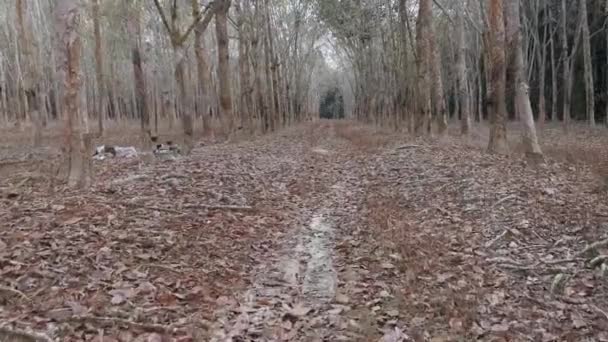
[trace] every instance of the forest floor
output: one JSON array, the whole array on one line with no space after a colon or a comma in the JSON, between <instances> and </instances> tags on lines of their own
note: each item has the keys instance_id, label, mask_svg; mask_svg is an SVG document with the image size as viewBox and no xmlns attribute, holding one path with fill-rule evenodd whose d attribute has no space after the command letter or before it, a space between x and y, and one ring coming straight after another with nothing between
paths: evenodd
<instances>
[{"instance_id":1,"label":"forest floor","mask_svg":"<svg viewBox=\"0 0 608 342\"><path fill-rule=\"evenodd\" d=\"M36 160L48 150L32 152L17 161L15 149L0 149L4 171L0 178L0 341L467 341L608 341L608 210L608 195L602 180L603 132L573 132L565 138L552 128L542 132L548 157L545 165L529 165L519 156L495 156L486 154L478 142L449 137L438 141L415 140L347 122L322 121L296 127L251 141L198 146L190 156L171 160L115 159L95 162L95 182L87 193L54 186Z\"/></svg>"}]
</instances>

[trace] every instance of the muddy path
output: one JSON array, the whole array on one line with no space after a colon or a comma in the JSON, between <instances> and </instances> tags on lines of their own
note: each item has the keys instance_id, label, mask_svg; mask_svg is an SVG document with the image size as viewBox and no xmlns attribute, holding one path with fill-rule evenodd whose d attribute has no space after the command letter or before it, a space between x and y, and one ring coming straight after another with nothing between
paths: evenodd
<instances>
[{"instance_id":1,"label":"muddy path","mask_svg":"<svg viewBox=\"0 0 608 342\"><path fill-rule=\"evenodd\" d=\"M352 340L346 335L340 334L347 329L347 321L342 318L342 314L349 309L347 297L339 293L338 271L334 265L336 257L336 246L341 240L337 225L338 213L335 209L352 202L353 194L351 184L356 184L357 180L348 162L350 147L337 138L333 124L328 123L316 129L322 133L320 139L311 139L302 159L303 177L290 188L300 194L295 198L298 209L295 222L284 222L293 226L280 242L278 248L266 254L255 269L251 286L242 294L234 298L225 298L227 304L217 312L210 338L215 341L248 340L254 341L325 340Z\"/></svg>"}]
</instances>

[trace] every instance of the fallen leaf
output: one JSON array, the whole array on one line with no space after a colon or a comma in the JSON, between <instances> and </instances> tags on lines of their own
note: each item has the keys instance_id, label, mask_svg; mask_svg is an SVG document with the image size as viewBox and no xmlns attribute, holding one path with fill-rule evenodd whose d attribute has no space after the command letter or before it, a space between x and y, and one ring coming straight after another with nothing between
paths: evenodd
<instances>
[{"instance_id":1,"label":"fallen leaf","mask_svg":"<svg viewBox=\"0 0 608 342\"><path fill-rule=\"evenodd\" d=\"M391 317L398 317L399 315L399 311L397 310L390 310L386 312L387 315Z\"/></svg>"},{"instance_id":2,"label":"fallen leaf","mask_svg":"<svg viewBox=\"0 0 608 342\"><path fill-rule=\"evenodd\" d=\"M410 337L403 332L399 327L395 327L394 329L387 331L379 341L380 342L402 342L410 340Z\"/></svg>"},{"instance_id":3,"label":"fallen leaf","mask_svg":"<svg viewBox=\"0 0 608 342\"><path fill-rule=\"evenodd\" d=\"M307 307L302 304L303 303L298 303L290 310L284 315L284 319L288 319L294 321L295 321L307 315L311 310L312 309Z\"/></svg>"},{"instance_id":4,"label":"fallen leaf","mask_svg":"<svg viewBox=\"0 0 608 342\"><path fill-rule=\"evenodd\" d=\"M63 222L62 225L63 225L67 226L76 224L80 222L85 218L82 217L73 217Z\"/></svg>"},{"instance_id":5,"label":"fallen leaf","mask_svg":"<svg viewBox=\"0 0 608 342\"><path fill-rule=\"evenodd\" d=\"M381 267L384 269L395 269L395 267L392 263L388 262L385 262L381 264Z\"/></svg>"},{"instance_id":6,"label":"fallen leaf","mask_svg":"<svg viewBox=\"0 0 608 342\"><path fill-rule=\"evenodd\" d=\"M335 297L335 302L339 304L348 304L350 300L349 299L347 296L341 293L337 293Z\"/></svg>"}]
</instances>

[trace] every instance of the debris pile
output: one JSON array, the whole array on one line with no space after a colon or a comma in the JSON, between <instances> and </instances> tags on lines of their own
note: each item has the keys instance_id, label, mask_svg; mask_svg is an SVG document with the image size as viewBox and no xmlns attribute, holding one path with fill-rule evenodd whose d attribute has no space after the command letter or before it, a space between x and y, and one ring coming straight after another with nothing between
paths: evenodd
<instances>
[{"instance_id":1,"label":"debris pile","mask_svg":"<svg viewBox=\"0 0 608 342\"><path fill-rule=\"evenodd\" d=\"M96 160L104 160L108 158L134 158L138 156L138 153L135 147L131 146L126 147L114 146L102 145L97 147L96 148L93 157Z\"/></svg>"}]
</instances>

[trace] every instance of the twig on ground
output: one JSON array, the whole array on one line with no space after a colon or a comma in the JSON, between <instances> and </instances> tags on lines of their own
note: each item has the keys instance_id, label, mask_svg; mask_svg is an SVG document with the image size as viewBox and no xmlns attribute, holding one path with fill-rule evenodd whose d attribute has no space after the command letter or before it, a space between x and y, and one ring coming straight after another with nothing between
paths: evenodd
<instances>
[{"instance_id":1,"label":"twig on ground","mask_svg":"<svg viewBox=\"0 0 608 342\"><path fill-rule=\"evenodd\" d=\"M598 250L596 249L608 246L608 239L603 239L605 240L598 241L589 245L581 251L574 256L578 257L582 256L586 254L591 251Z\"/></svg>"},{"instance_id":2,"label":"twig on ground","mask_svg":"<svg viewBox=\"0 0 608 342\"><path fill-rule=\"evenodd\" d=\"M24 299L31 301L31 298L30 298L22 292L16 289L10 287L0 286L0 292L9 292L13 294L17 294L18 295Z\"/></svg>"},{"instance_id":3,"label":"twig on ground","mask_svg":"<svg viewBox=\"0 0 608 342\"><path fill-rule=\"evenodd\" d=\"M123 178L116 179L111 182L112 185L120 185L137 181L142 180L147 178L147 176L145 175L133 175Z\"/></svg>"},{"instance_id":4,"label":"twig on ground","mask_svg":"<svg viewBox=\"0 0 608 342\"><path fill-rule=\"evenodd\" d=\"M85 316L73 316L61 321L64 322L76 322L96 324L100 324L101 326L116 325L124 325L136 329L140 329L144 331L165 334L175 334L185 332L181 329L173 326L148 323L141 323L125 319L113 317Z\"/></svg>"},{"instance_id":5,"label":"twig on ground","mask_svg":"<svg viewBox=\"0 0 608 342\"><path fill-rule=\"evenodd\" d=\"M557 298L562 301L568 304L577 305L587 304L587 301L583 299L571 298L572 297L562 296L558 296Z\"/></svg>"},{"instance_id":6,"label":"twig on ground","mask_svg":"<svg viewBox=\"0 0 608 342\"><path fill-rule=\"evenodd\" d=\"M515 194L511 194L497 201L492 207L493 208L494 208L503 203L511 199L517 198L519 197Z\"/></svg>"},{"instance_id":7,"label":"twig on ground","mask_svg":"<svg viewBox=\"0 0 608 342\"><path fill-rule=\"evenodd\" d=\"M0 326L0 341L22 341L24 340L36 342L53 342L54 340L50 337L45 334L39 332L29 331L24 330L16 328L11 328L7 326Z\"/></svg>"},{"instance_id":8,"label":"twig on ground","mask_svg":"<svg viewBox=\"0 0 608 342\"><path fill-rule=\"evenodd\" d=\"M599 313L605 318L608 320L608 313L597 306L593 304L590 304L591 309L592 308Z\"/></svg>"},{"instance_id":9,"label":"twig on ground","mask_svg":"<svg viewBox=\"0 0 608 342\"><path fill-rule=\"evenodd\" d=\"M581 258L566 258L568 259L563 259L551 260L547 261L541 260L542 264L553 265L567 263L583 261L583 262L587 259Z\"/></svg>"},{"instance_id":10,"label":"twig on ground","mask_svg":"<svg viewBox=\"0 0 608 342\"><path fill-rule=\"evenodd\" d=\"M223 205L211 205L200 204L196 205L188 205L184 206L184 208L189 209L197 209L218 210L239 211L252 211L256 208L249 206L245 206Z\"/></svg>"},{"instance_id":11,"label":"twig on ground","mask_svg":"<svg viewBox=\"0 0 608 342\"><path fill-rule=\"evenodd\" d=\"M183 212L167 208L165 208L143 204L127 202L120 202L118 203L128 207L135 208L139 208L158 211L170 213L180 215L184 214Z\"/></svg>"},{"instance_id":12,"label":"twig on ground","mask_svg":"<svg viewBox=\"0 0 608 342\"><path fill-rule=\"evenodd\" d=\"M193 205L184 205L182 209L216 210L239 211L252 211L256 208L249 206L223 205L191 204ZM183 211L167 208L136 203L126 202L121 202L119 203L128 207L135 207L144 209L153 210L170 213L178 215L182 215L185 213Z\"/></svg>"},{"instance_id":13,"label":"twig on ground","mask_svg":"<svg viewBox=\"0 0 608 342\"><path fill-rule=\"evenodd\" d=\"M489 248L505 236L509 231L510 230L505 229L502 233L493 239L489 241L485 244L485 248Z\"/></svg>"},{"instance_id":14,"label":"twig on ground","mask_svg":"<svg viewBox=\"0 0 608 342\"><path fill-rule=\"evenodd\" d=\"M406 149L417 148L421 146L419 145L404 145L397 147L396 150L402 150Z\"/></svg>"},{"instance_id":15,"label":"twig on ground","mask_svg":"<svg viewBox=\"0 0 608 342\"><path fill-rule=\"evenodd\" d=\"M175 273L181 274L182 272L173 268L169 266L158 264L144 264L143 267L153 268L157 268L163 270L169 271Z\"/></svg>"}]
</instances>

